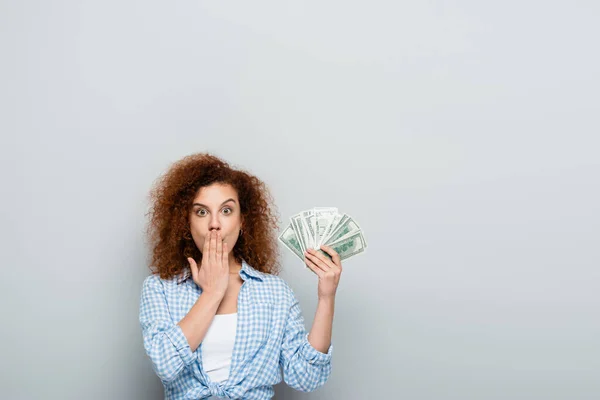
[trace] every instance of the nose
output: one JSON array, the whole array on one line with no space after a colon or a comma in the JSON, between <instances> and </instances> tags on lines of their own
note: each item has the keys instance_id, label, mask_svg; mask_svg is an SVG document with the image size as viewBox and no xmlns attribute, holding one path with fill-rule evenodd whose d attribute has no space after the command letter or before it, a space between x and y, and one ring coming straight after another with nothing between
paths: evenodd
<instances>
[{"instance_id":1,"label":"nose","mask_svg":"<svg viewBox=\"0 0 600 400\"><path fill-rule=\"evenodd\" d=\"M210 217L209 227L209 231L216 230L220 230L220 222L217 214L213 214L211 218Z\"/></svg>"}]
</instances>

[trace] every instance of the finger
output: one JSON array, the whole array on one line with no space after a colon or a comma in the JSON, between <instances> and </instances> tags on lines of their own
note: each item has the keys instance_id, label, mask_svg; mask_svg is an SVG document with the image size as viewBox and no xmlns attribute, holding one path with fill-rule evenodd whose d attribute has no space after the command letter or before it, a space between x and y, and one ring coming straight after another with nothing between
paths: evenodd
<instances>
[{"instance_id":1,"label":"finger","mask_svg":"<svg viewBox=\"0 0 600 400\"><path fill-rule=\"evenodd\" d=\"M318 267L312 261L306 257L305 256L304 260L307 266L308 267L317 275L320 277L325 273Z\"/></svg>"},{"instance_id":2,"label":"finger","mask_svg":"<svg viewBox=\"0 0 600 400\"><path fill-rule=\"evenodd\" d=\"M332 268L331 267L327 265L315 255L309 252L307 252L305 256L309 260L314 264L320 269L325 272Z\"/></svg>"},{"instance_id":3,"label":"finger","mask_svg":"<svg viewBox=\"0 0 600 400\"><path fill-rule=\"evenodd\" d=\"M321 251L313 249L309 249L310 254L313 255L316 259L324 264L325 268L330 269L337 269L337 267L329 257L321 249Z\"/></svg>"},{"instance_id":4,"label":"finger","mask_svg":"<svg viewBox=\"0 0 600 400\"><path fill-rule=\"evenodd\" d=\"M210 259L213 264L217 263L216 262L216 232L213 232L211 235L210 248Z\"/></svg>"},{"instance_id":5,"label":"finger","mask_svg":"<svg viewBox=\"0 0 600 400\"><path fill-rule=\"evenodd\" d=\"M228 263L229 258L228 257L228 247L227 242L223 241L222 261L223 265L228 267L229 264Z\"/></svg>"},{"instance_id":6,"label":"finger","mask_svg":"<svg viewBox=\"0 0 600 400\"><path fill-rule=\"evenodd\" d=\"M341 259L338 253L332 248L326 245L321 245L321 249L326 252L332 257L332 262L333 260L334 264L340 268L342 268L341 261Z\"/></svg>"},{"instance_id":7,"label":"finger","mask_svg":"<svg viewBox=\"0 0 600 400\"><path fill-rule=\"evenodd\" d=\"M217 232L216 245L216 259L219 265L223 266L223 261L222 263L223 258L222 249L222 238L220 232Z\"/></svg>"},{"instance_id":8,"label":"finger","mask_svg":"<svg viewBox=\"0 0 600 400\"><path fill-rule=\"evenodd\" d=\"M187 259L190 265L190 267L193 279L196 280L197 280L198 270L197 264L193 258L189 257Z\"/></svg>"},{"instance_id":9,"label":"finger","mask_svg":"<svg viewBox=\"0 0 600 400\"><path fill-rule=\"evenodd\" d=\"M209 231L205 237L205 239L203 249L203 258L207 258L206 259L208 262L209 248L210 244L210 240L211 232Z\"/></svg>"}]
</instances>

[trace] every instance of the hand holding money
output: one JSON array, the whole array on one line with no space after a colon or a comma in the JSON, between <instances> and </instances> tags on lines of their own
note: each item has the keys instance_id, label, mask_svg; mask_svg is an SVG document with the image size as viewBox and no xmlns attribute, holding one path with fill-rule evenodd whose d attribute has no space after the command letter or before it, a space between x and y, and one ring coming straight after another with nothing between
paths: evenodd
<instances>
[{"instance_id":1,"label":"hand holding money","mask_svg":"<svg viewBox=\"0 0 600 400\"><path fill-rule=\"evenodd\" d=\"M321 249L321 245L327 245L336 252L342 260L365 251L367 244L361 229L353 218L344 213L340 214L336 207L317 207L298 213L290 218L290 223L279 236L279 240L294 254L304 261L304 254L307 249L312 249L330 259L330 255Z\"/></svg>"}]
</instances>

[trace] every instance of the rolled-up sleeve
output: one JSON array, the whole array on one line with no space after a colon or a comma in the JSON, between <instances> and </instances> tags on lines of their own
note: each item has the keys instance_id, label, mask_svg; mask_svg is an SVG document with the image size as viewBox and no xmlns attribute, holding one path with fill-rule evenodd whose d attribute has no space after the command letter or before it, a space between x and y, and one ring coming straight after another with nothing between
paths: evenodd
<instances>
[{"instance_id":1,"label":"rolled-up sleeve","mask_svg":"<svg viewBox=\"0 0 600 400\"><path fill-rule=\"evenodd\" d=\"M308 340L308 333L305 327L303 318L300 307L299 302L290 288L290 303L291 303L286 321L280 358L280 364L282 368L284 380L290 387L303 392L308 392L313 391L324 384L328 379L331 373L331 363L333 344L331 343L327 353L323 353L315 349Z\"/></svg>"},{"instance_id":2,"label":"rolled-up sleeve","mask_svg":"<svg viewBox=\"0 0 600 400\"><path fill-rule=\"evenodd\" d=\"M191 350L189 344L180 327L172 321L164 293L163 285L158 276L152 275L144 279L140 302L139 319L142 330L144 348L152 363L153 369L163 383L168 383L176 379L183 369L195 361L195 355Z\"/></svg>"}]
</instances>

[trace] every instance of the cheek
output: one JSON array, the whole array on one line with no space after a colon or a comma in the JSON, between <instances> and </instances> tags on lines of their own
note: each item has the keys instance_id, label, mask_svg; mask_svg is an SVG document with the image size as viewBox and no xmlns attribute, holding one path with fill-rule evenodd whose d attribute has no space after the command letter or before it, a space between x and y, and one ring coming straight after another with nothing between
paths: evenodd
<instances>
[{"instance_id":1,"label":"cheek","mask_svg":"<svg viewBox=\"0 0 600 400\"><path fill-rule=\"evenodd\" d=\"M197 246L200 247L203 245L207 234L207 229L199 226L199 224L191 224L190 229L192 237Z\"/></svg>"},{"instance_id":2,"label":"cheek","mask_svg":"<svg viewBox=\"0 0 600 400\"><path fill-rule=\"evenodd\" d=\"M195 237L205 237L205 236L208 232L208 227L206 223L198 218L192 218L189 223L189 226L192 233Z\"/></svg>"}]
</instances>

